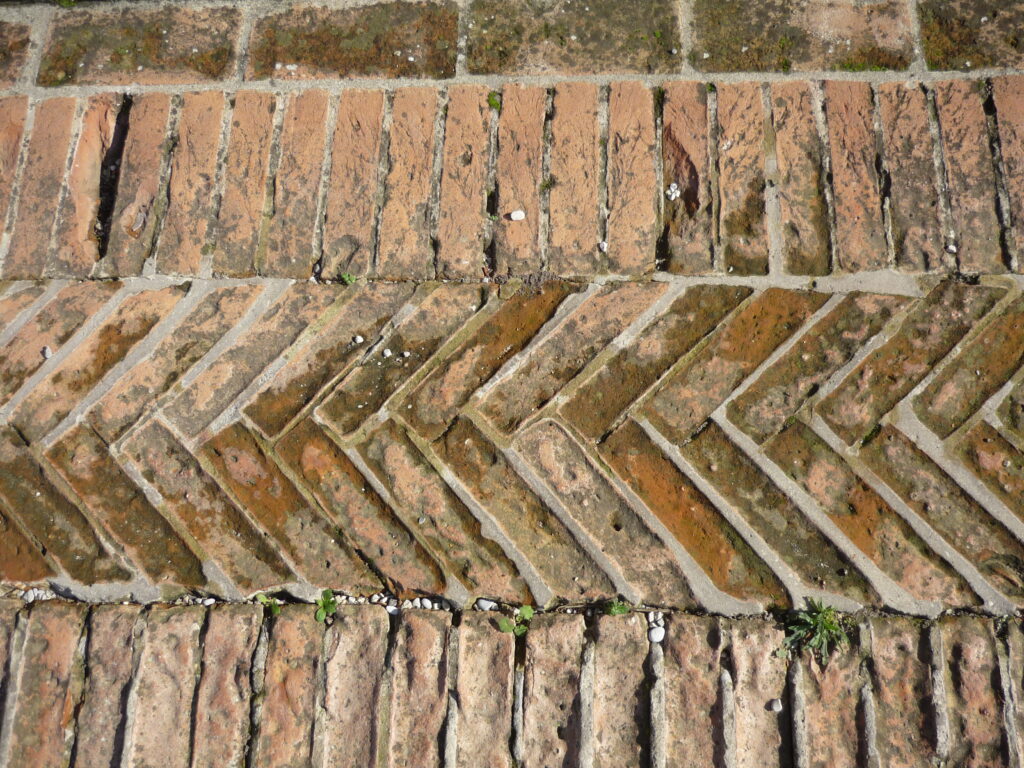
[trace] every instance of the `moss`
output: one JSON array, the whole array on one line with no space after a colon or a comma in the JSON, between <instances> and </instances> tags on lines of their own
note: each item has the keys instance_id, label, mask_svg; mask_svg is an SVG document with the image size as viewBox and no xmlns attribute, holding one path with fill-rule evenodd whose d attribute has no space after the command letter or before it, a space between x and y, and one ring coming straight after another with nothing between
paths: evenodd
<instances>
[{"instance_id":1,"label":"moss","mask_svg":"<svg viewBox=\"0 0 1024 768\"><path fill-rule=\"evenodd\" d=\"M965 69L968 61L972 68L987 66L992 63L988 54L979 41L977 28L965 19L954 15L956 8L951 9L943 4L933 2L920 7L922 41L928 68L942 70Z\"/></svg>"},{"instance_id":2,"label":"moss","mask_svg":"<svg viewBox=\"0 0 1024 768\"><path fill-rule=\"evenodd\" d=\"M861 46L851 53L837 65L836 69L853 72L899 70L904 70L909 66L909 62L903 54L883 49L873 44L867 44Z\"/></svg>"},{"instance_id":3,"label":"moss","mask_svg":"<svg viewBox=\"0 0 1024 768\"><path fill-rule=\"evenodd\" d=\"M806 32L788 23L791 10L787 3L770 0L754 4L741 0L696 0L694 7L694 26L698 43L690 55L691 62L695 68L713 71L789 71L792 67L793 55L809 46L809 39Z\"/></svg>"}]
</instances>

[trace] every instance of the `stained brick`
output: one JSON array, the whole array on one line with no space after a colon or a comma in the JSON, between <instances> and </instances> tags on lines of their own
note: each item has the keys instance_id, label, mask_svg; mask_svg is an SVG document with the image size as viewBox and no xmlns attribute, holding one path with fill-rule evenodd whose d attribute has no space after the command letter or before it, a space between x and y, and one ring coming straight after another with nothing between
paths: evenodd
<instances>
[{"instance_id":1,"label":"stained brick","mask_svg":"<svg viewBox=\"0 0 1024 768\"><path fill-rule=\"evenodd\" d=\"M735 765L739 768L763 768L767 766L784 766L792 764L792 711L786 683L787 661L776 656L777 649L781 647L784 636L782 631L764 622L754 621L739 621L730 625L734 683ZM782 701L782 710L776 713L769 704L774 698Z\"/></svg>"},{"instance_id":2,"label":"stained brick","mask_svg":"<svg viewBox=\"0 0 1024 768\"><path fill-rule=\"evenodd\" d=\"M1024 454L986 422L980 421L967 432L958 448L958 454L968 468L988 486L1015 514L1024 519Z\"/></svg>"},{"instance_id":3,"label":"stained brick","mask_svg":"<svg viewBox=\"0 0 1024 768\"><path fill-rule=\"evenodd\" d=\"M599 768L619 768L626 765L643 765L648 754L645 736L648 731L649 710L644 668L649 647L646 624L641 615L635 612L619 617L602 617L597 622L594 645L593 723L594 743L594 767Z\"/></svg>"},{"instance_id":4,"label":"stained brick","mask_svg":"<svg viewBox=\"0 0 1024 768\"><path fill-rule=\"evenodd\" d=\"M26 96L11 96L0 99L0 220L6 221L6 217L21 147L28 101Z\"/></svg>"},{"instance_id":5,"label":"stained brick","mask_svg":"<svg viewBox=\"0 0 1024 768\"><path fill-rule=\"evenodd\" d=\"M515 642L511 634L497 631L495 620L486 614L465 611L458 629L458 672L456 686L458 708L455 729L458 744L455 765L459 768L473 768L484 765L494 768L512 768L510 749L513 700Z\"/></svg>"},{"instance_id":6,"label":"stained brick","mask_svg":"<svg viewBox=\"0 0 1024 768\"><path fill-rule=\"evenodd\" d=\"M664 642L664 664L661 678L664 689L664 744L666 765L687 765L693 768L709 768L719 764L723 754L723 714L720 699L720 665L723 640L718 620L712 617L690 616L683 614L673 614L666 617L666 636Z\"/></svg>"},{"instance_id":7,"label":"stained brick","mask_svg":"<svg viewBox=\"0 0 1024 768\"><path fill-rule=\"evenodd\" d=\"M28 56L30 35L30 29L28 25L6 22L0 22L0 47L4 52L0 57L0 87L9 88L13 86L20 77Z\"/></svg>"},{"instance_id":8,"label":"stained brick","mask_svg":"<svg viewBox=\"0 0 1024 768\"><path fill-rule=\"evenodd\" d=\"M856 768L861 764L858 757L868 751L867 736L863 731L861 710L862 666L866 651L859 646L856 628L848 632L851 641L845 646L832 650L824 667L812 653L803 653L798 662L802 667L803 716L806 730L806 764L814 768Z\"/></svg>"},{"instance_id":9,"label":"stained brick","mask_svg":"<svg viewBox=\"0 0 1024 768\"><path fill-rule=\"evenodd\" d=\"M47 290L44 285L36 283L21 283L9 287L4 293L0 294L0 333L4 332L12 324Z\"/></svg>"},{"instance_id":10,"label":"stained brick","mask_svg":"<svg viewBox=\"0 0 1024 768\"><path fill-rule=\"evenodd\" d=\"M917 6L921 24L922 48L928 67L933 70L970 70L975 68L1004 67L1019 68L1024 62L1016 31L1024 27L1024 10L1016 3L989 3L981 6L969 0L921 0Z\"/></svg>"},{"instance_id":11,"label":"stained brick","mask_svg":"<svg viewBox=\"0 0 1024 768\"><path fill-rule=\"evenodd\" d=\"M527 766L574 765L579 761L581 741L581 714L577 691L580 683L585 628L582 616L551 614L535 616L526 637L526 657L523 696L523 764Z\"/></svg>"},{"instance_id":12,"label":"stained brick","mask_svg":"<svg viewBox=\"0 0 1024 768\"><path fill-rule=\"evenodd\" d=\"M1024 262L1021 258L1021 239L1024 235L1024 155L1024 75L993 78L992 83L992 96L996 111L1001 154L1004 168L1003 179L1009 198L1009 210L1004 212L1016 231L1018 256L1017 272L1024 271ZM0 210L4 209L0 192Z\"/></svg>"},{"instance_id":13,"label":"stained brick","mask_svg":"<svg viewBox=\"0 0 1024 768\"><path fill-rule=\"evenodd\" d=\"M15 641L14 636L19 613L25 604L20 599L0 599L0 670L4 670L0 677L7 690L14 682L9 675L12 671L11 656L16 650L13 646ZM14 707L13 701L7 698L4 703L9 709Z\"/></svg>"},{"instance_id":14,"label":"stained brick","mask_svg":"<svg viewBox=\"0 0 1024 768\"><path fill-rule=\"evenodd\" d=\"M1024 383L1017 383L1000 406L998 412L1000 418L1005 429L1018 435L1024 435Z\"/></svg>"},{"instance_id":15,"label":"stained brick","mask_svg":"<svg viewBox=\"0 0 1024 768\"><path fill-rule=\"evenodd\" d=\"M54 571L38 548L34 545L7 512L0 505L0 579L10 582L32 583L56 575Z\"/></svg>"}]
</instances>

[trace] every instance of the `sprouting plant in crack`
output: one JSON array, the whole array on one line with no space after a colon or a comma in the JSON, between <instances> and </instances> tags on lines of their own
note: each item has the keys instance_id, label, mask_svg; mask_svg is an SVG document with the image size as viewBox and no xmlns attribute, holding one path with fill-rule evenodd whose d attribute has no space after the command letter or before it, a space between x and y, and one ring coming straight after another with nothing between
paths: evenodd
<instances>
[{"instance_id":1,"label":"sprouting plant in crack","mask_svg":"<svg viewBox=\"0 0 1024 768\"><path fill-rule=\"evenodd\" d=\"M328 617L332 617L336 614L337 608L337 604L333 591L325 589L315 603L317 607L315 614L316 621L326 623Z\"/></svg>"},{"instance_id":2,"label":"sprouting plant in crack","mask_svg":"<svg viewBox=\"0 0 1024 768\"><path fill-rule=\"evenodd\" d=\"M629 603L617 600L613 600L606 604L604 608L605 614L611 616L623 615L631 611L632 607Z\"/></svg>"},{"instance_id":3,"label":"sprouting plant in crack","mask_svg":"<svg viewBox=\"0 0 1024 768\"><path fill-rule=\"evenodd\" d=\"M792 653L798 654L808 649L813 656L817 656L819 662L823 667L827 665L831 652L848 644L849 640L846 629L846 619L831 606L825 606L822 602L808 598L808 609L791 613L785 621L785 636L782 647L777 650L777 655L785 657Z\"/></svg>"},{"instance_id":4,"label":"sprouting plant in crack","mask_svg":"<svg viewBox=\"0 0 1024 768\"><path fill-rule=\"evenodd\" d=\"M525 635L529 628L529 624L535 613L534 609L529 606L521 606L511 619L503 616L498 621L498 626L501 631L511 633L518 637Z\"/></svg>"},{"instance_id":5,"label":"sprouting plant in crack","mask_svg":"<svg viewBox=\"0 0 1024 768\"><path fill-rule=\"evenodd\" d=\"M277 598L269 597L262 593L255 594L255 599L269 611L272 616L277 616L281 611L281 603Z\"/></svg>"},{"instance_id":6,"label":"sprouting plant in crack","mask_svg":"<svg viewBox=\"0 0 1024 768\"><path fill-rule=\"evenodd\" d=\"M353 274L346 272L341 274L339 279L344 285L349 286L353 285L357 279Z\"/></svg>"},{"instance_id":7,"label":"sprouting plant in crack","mask_svg":"<svg viewBox=\"0 0 1024 768\"><path fill-rule=\"evenodd\" d=\"M490 107L500 113L501 107L501 95L496 91L489 91L487 98L487 102Z\"/></svg>"}]
</instances>

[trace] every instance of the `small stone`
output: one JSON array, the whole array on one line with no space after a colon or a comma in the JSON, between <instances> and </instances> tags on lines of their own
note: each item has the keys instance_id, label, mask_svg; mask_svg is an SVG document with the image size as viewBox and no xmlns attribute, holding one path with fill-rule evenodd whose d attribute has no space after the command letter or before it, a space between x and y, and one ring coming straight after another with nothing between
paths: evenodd
<instances>
[{"instance_id":1,"label":"small stone","mask_svg":"<svg viewBox=\"0 0 1024 768\"><path fill-rule=\"evenodd\" d=\"M484 598L480 598L476 601L475 606L479 611L492 611L497 608L497 604L493 601Z\"/></svg>"},{"instance_id":2,"label":"small stone","mask_svg":"<svg viewBox=\"0 0 1024 768\"><path fill-rule=\"evenodd\" d=\"M403 358L407 358L410 357L411 353L407 350L402 352L402 356Z\"/></svg>"},{"instance_id":3,"label":"small stone","mask_svg":"<svg viewBox=\"0 0 1024 768\"><path fill-rule=\"evenodd\" d=\"M660 643L664 640L665 634L665 627L656 626L650 628L648 632L648 638L651 643Z\"/></svg>"},{"instance_id":4,"label":"small stone","mask_svg":"<svg viewBox=\"0 0 1024 768\"><path fill-rule=\"evenodd\" d=\"M52 357L52 349L48 346L44 346L41 351L41 354L44 359L48 359Z\"/></svg>"},{"instance_id":5,"label":"small stone","mask_svg":"<svg viewBox=\"0 0 1024 768\"><path fill-rule=\"evenodd\" d=\"M388 605L385 610L391 615L396 615L399 613L399 609L397 606Z\"/></svg>"},{"instance_id":6,"label":"small stone","mask_svg":"<svg viewBox=\"0 0 1024 768\"><path fill-rule=\"evenodd\" d=\"M412 600L411 607L418 609L424 606L423 605L421 598L416 598Z\"/></svg>"},{"instance_id":7,"label":"small stone","mask_svg":"<svg viewBox=\"0 0 1024 768\"><path fill-rule=\"evenodd\" d=\"M769 709L773 712L778 713L782 711L783 707L781 700L776 698L769 701Z\"/></svg>"},{"instance_id":8,"label":"small stone","mask_svg":"<svg viewBox=\"0 0 1024 768\"><path fill-rule=\"evenodd\" d=\"M608 249L608 243L605 241L600 241L598 245L599 250L603 253L607 253Z\"/></svg>"},{"instance_id":9,"label":"small stone","mask_svg":"<svg viewBox=\"0 0 1024 768\"><path fill-rule=\"evenodd\" d=\"M364 339L361 335L356 335L353 339L354 344L359 344L363 343Z\"/></svg>"},{"instance_id":10,"label":"small stone","mask_svg":"<svg viewBox=\"0 0 1024 768\"><path fill-rule=\"evenodd\" d=\"M214 605L216 601L214 598L210 597L203 600L203 605L206 606L210 606Z\"/></svg>"},{"instance_id":11,"label":"small stone","mask_svg":"<svg viewBox=\"0 0 1024 768\"><path fill-rule=\"evenodd\" d=\"M509 215L509 219L512 221L521 221L525 220L526 216L525 212L522 210L514 210Z\"/></svg>"}]
</instances>

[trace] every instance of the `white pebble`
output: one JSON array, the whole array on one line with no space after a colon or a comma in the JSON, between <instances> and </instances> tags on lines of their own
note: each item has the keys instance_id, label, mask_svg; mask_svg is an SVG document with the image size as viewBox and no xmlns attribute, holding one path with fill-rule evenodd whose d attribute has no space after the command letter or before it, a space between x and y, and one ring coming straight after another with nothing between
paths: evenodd
<instances>
[{"instance_id":1,"label":"white pebble","mask_svg":"<svg viewBox=\"0 0 1024 768\"><path fill-rule=\"evenodd\" d=\"M652 643L658 643L662 642L665 636L665 631L664 627L655 626L649 629L648 634L649 641Z\"/></svg>"},{"instance_id":2,"label":"white pebble","mask_svg":"<svg viewBox=\"0 0 1024 768\"><path fill-rule=\"evenodd\" d=\"M356 603L361 604L365 604L367 603L367 599L365 597L361 596L356 598Z\"/></svg>"},{"instance_id":3,"label":"white pebble","mask_svg":"<svg viewBox=\"0 0 1024 768\"><path fill-rule=\"evenodd\" d=\"M361 335L356 335L353 339L353 343L359 344L363 343L364 339Z\"/></svg>"},{"instance_id":4,"label":"white pebble","mask_svg":"<svg viewBox=\"0 0 1024 768\"><path fill-rule=\"evenodd\" d=\"M608 243L605 241L601 241L598 245L599 250L603 253L607 253L608 249Z\"/></svg>"},{"instance_id":5,"label":"white pebble","mask_svg":"<svg viewBox=\"0 0 1024 768\"><path fill-rule=\"evenodd\" d=\"M44 346L41 351L41 354L44 359L49 359L52 355L52 349L48 346Z\"/></svg>"},{"instance_id":6,"label":"white pebble","mask_svg":"<svg viewBox=\"0 0 1024 768\"><path fill-rule=\"evenodd\" d=\"M215 601L215 599L211 597L204 600L203 601L203 605L206 606L210 606L214 605Z\"/></svg>"},{"instance_id":7,"label":"white pebble","mask_svg":"<svg viewBox=\"0 0 1024 768\"><path fill-rule=\"evenodd\" d=\"M480 598L476 601L475 606L478 610L485 611L492 611L496 609L497 605L494 601L482 598Z\"/></svg>"},{"instance_id":8,"label":"white pebble","mask_svg":"<svg viewBox=\"0 0 1024 768\"><path fill-rule=\"evenodd\" d=\"M522 210L514 210L509 215L510 220L515 221L520 221L525 220L526 216L525 212Z\"/></svg>"},{"instance_id":9,"label":"white pebble","mask_svg":"<svg viewBox=\"0 0 1024 768\"><path fill-rule=\"evenodd\" d=\"M412 354L408 351L403 351L402 353L402 357L405 358L411 357L409 356Z\"/></svg>"},{"instance_id":10,"label":"white pebble","mask_svg":"<svg viewBox=\"0 0 1024 768\"><path fill-rule=\"evenodd\" d=\"M411 607L416 608L421 608L422 606L422 602L420 598L415 598L412 602Z\"/></svg>"},{"instance_id":11,"label":"white pebble","mask_svg":"<svg viewBox=\"0 0 1024 768\"><path fill-rule=\"evenodd\" d=\"M399 612L398 606L386 605L386 610L389 614L393 615L397 615Z\"/></svg>"},{"instance_id":12,"label":"white pebble","mask_svg":"<svg viewBox=\"0 0 1024 768\"><path fill-rule=\"evenodd\" d=\"M706 52L704 52L702 56L703 59L707 59L710 58L710 53Z\"/></svg>"},{"instance_id":13,"label":"white pebble","mask_svg":"<svg viewBox=\"0 0 1024 768\"><path fill-rule=\"evenodd\" d=\"M409 62L413 62L415 61L415 57L413 56L409 56L408 59Z\"/></svg>"},{"instance_id":14,"label":"white pebble","mask_svg":"<svg viewBox=\"0 0 1024 768\"><path fill-rule=\"evenodd\" d=\"M294 64L289 64L284 67L288 71L294 72L298 69L298 65Z\"/></svg>"},{"instance_id":15,"label":"white pebble","mask_svg":"<svg viewBox=\"0 0 1024 768\"><path fill-rule=\"evenodd\" d=\"M780 699L776 698L769 701L769 707L772 712L778 713L782 711L783 705Z\"/></svg>"},{"instance_id":16,"label":"white pebble","mask_svg":"<svg viewBox=\"0 0 1024 768\"><path fill-rule=\"evenodd\" d=\"M392 352L389 348L385 348L383 351L383 357L388 358L392 356Z\"/></svg>"}]
</instances>

